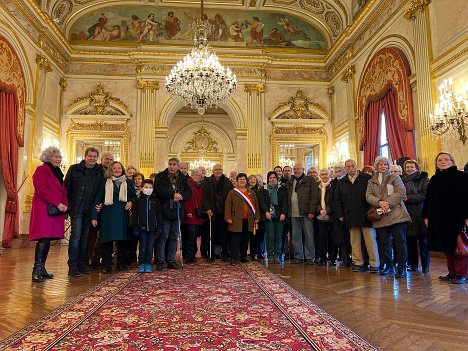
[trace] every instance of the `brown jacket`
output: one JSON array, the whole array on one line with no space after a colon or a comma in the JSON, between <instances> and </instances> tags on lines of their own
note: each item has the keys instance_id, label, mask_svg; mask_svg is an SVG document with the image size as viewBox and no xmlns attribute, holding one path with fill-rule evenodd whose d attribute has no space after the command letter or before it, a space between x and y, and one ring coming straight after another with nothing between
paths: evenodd
<instances>
[{"instance_id":1,"label":"brown jacket","mask_svg":"<svg viewBox=\"0 0 468 351\"><path fill-rule=\"evenodd\" d=\"M242 232L243 219L242 215L243 211L243 206L244 202L232 189L228 194L226 199L225 206L225 212L224 219L232 219L232 224L227 225L230 232ZM248 194L252 200L256 210L255 217L253 215L252 211L248 210L248 231L253 232L255 221L260 219L260 210L257 197L254 191L248 188Z\"/></svg>"}]
</instances>

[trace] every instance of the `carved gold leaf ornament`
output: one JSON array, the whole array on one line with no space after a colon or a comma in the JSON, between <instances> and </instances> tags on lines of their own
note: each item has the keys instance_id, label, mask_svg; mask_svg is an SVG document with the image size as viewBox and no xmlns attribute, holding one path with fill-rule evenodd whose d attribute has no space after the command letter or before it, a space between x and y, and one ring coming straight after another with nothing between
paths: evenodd
<instances>
[{"instance_id":1,"label":"carved gold leaf ornament","mask_svg":"<svg viewBox=\"0 0 468 351\"><path fill-rule=\"evenodd\" d=\"M319 128L304 127L304 126L300 124L297 124L292 127L281 127L275 126L273 129L273 134L277 134L275 135L282 134L296 134L301 135L303 134L326 135L326 132L323 127Z\"/></svg>"},{"instance_id":2,"label":"carved gold leaf ornament","mask_svg":"<svg viewBox=\"0 0 468 351\"><path fill-rule=\"evenodd\" d=\"M218 153L219 149L218 142L212 138L209 132L202 126L200 129L195 132L193 138L189 141L187 143L186 147L184 148L184 152L192 152L197 153L204 156L208 153Z\"/></svg>"},{"instance_id":3,"label":"carved gold leaf ornament","mask_svg":"<svg viewBox=\"0 0 468 351\"><path fill-rule=\"evenodd\" d=\"M86 123L76 122L72 120L72 122L67 131L123 131L127 131L128 129L127 123L110 123L103 121L96 121L92 123Z\"/></svg>"},{"instance_id":4,"label":"carved gold leaf ornament","mask_svg":"<svg viewBox=\"0 0 468 351\"><path fill-rule=\"evenodd\" d=\"M3 36L0 36L0 88L10 92L14 92L16 95L18 107L17 126L17 141L20 146L24 146L24 134L25 112L26 85L21 65L18 57L13 49Z\"/></svg>"},{"instance_id":5,"label":"carved gold leaf ornament","mask_svg":"<svg viewBox=\"0 0 468 351\"><path fill-rule=\"evenodd\" d=\"M404 13L404 17L408 19L415 19L418 11L423 11L425 7L429 5L431 2L431 0L411 0L411 1L408 6L405 10Z\"/></svg>"},{"instance_id":6,"label":"carved gold leaf ornament","mask_svg":"<svg viewBox=\"0 0 468 351\"><path fill-rule=\"evenodd\" d=\"M367 66L362 76L358 96L358 131L361 148L364 143L365 116L367 107L370 101L374 101L384 96L389 89L392 89L395 93L397 101L397 109L398 117L403 123L405 129L409 130L414 129L414 124L411 88L409 80L409 71L398 51L390 48L384 48L375 54Z\"/></svg>"},{"instance_id":7,"label":"carved gold leaf ornament","mask_svg":"<svg viewBox=\"0 0 468 351\"><path fill-rule=\"evenodd\" d=\"M319 104L314 102L309 102L308 98L304 96L302 90L298 89L294 97L290 97L289 102L282 103L277 107L273 113L274 116L278 112L284 110L287 106L289 109L279 115L276 119L324 119L309 109L312 107L326 113L325 109Z\"/></svg>"}]
</instances>

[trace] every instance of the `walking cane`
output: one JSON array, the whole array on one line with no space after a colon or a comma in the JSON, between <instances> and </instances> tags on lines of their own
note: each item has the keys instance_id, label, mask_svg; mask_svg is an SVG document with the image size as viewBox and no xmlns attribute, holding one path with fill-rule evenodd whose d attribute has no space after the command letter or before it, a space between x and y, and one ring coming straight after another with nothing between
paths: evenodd
<instances>
[{"instance_id":1,"label":"walking cane","mask_svg":"<svg viewBox=\"0 0 468 351\"><path fill-rule=\"evenodd\" d=\"M212 221L210 216L209 218L209 258L211 262L212 260Z\"/></svg>"},{"instance_id":2,"label":"walking cane","mask_svg":"<svg viewBox=\"0 0 468 351\"><path fill-rule=\"evenodd\" d=\"M178 231L179 247L181 258L181 267L183 270L184 262L183 257L183 253L182 248L183 250L182 243L181 224L180 212L180 208L181 208L180 202L177 202L177 206L178 224Z\"/></svg>"}]
</instances>

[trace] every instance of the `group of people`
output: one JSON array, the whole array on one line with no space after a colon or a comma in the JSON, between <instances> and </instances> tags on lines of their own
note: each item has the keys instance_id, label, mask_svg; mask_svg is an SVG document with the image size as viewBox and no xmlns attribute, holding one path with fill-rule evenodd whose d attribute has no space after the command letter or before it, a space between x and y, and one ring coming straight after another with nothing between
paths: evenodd
<instances>
[{"instance_id":1,"label":"group of people","mask_svg":"<svg viewBox=\"0 0 468 351\"><path fill-rule=\"evenodd\" d=\"M333 169L309 169L306 175L302 164L275 168L268 172L265 184L262 176L233 172L227 178L221 164L214 165L210 177L202 167L189 171L187 163L171 157L165 170L147 178L130 165L126 168L109 153L103 154L98 165L99 150L88 147L81 162L70 167L65 177L60 168L62 155L57 147L47 147L41 157L43 164L37 168L33 178L35 189L30 225L30 240L37 240L32 280L37 283L54 277L45 268L50 241L64 238L64 218L70 216L71 228L68 251L69 276L89 274L91 269L98 267L106 274L113 270L113 255L116 250L116 265L118 270L125 270L134 263L140 273L151 272L154 263L158 271L182 268L176 259L178 241L181 236L182 264L196 263L198 250L209 262L218 259L234 265L241 261L266 259L269 264L287 262L349 267L356 272L367 271L400 278L406 276L408 271L418 271L420 262L423 274L430 271L429 249L446 253L449 273L439 279L461 284L468 282L468 258L454 254L457 236L468 223L468 174L457 170L453 157L446 152L436 156L436 174L429 180L427 173L421 171L416 160L407 160L402 168L384 157L377 157L373 166L366 166L360 171L355 160L349 160ZM197 240L200 235L200 248Z\"/></svg>"}]
</instances>

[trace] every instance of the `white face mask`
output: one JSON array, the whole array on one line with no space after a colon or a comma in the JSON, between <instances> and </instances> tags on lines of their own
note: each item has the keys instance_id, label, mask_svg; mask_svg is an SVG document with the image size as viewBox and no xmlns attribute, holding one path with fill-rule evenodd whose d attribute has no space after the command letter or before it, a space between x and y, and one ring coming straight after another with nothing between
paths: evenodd
<instances>
[{"instance_id":1,"label":"white face mask","mask_svg":"<svg viewBox=\"0 0 468 351\"><path fill-rule=\"evenodd\" d=\"M143 194L149 196L153 193L153 189L149 189L145 188L146 189L142 189Z\"/></svg>"}]
</instances>

